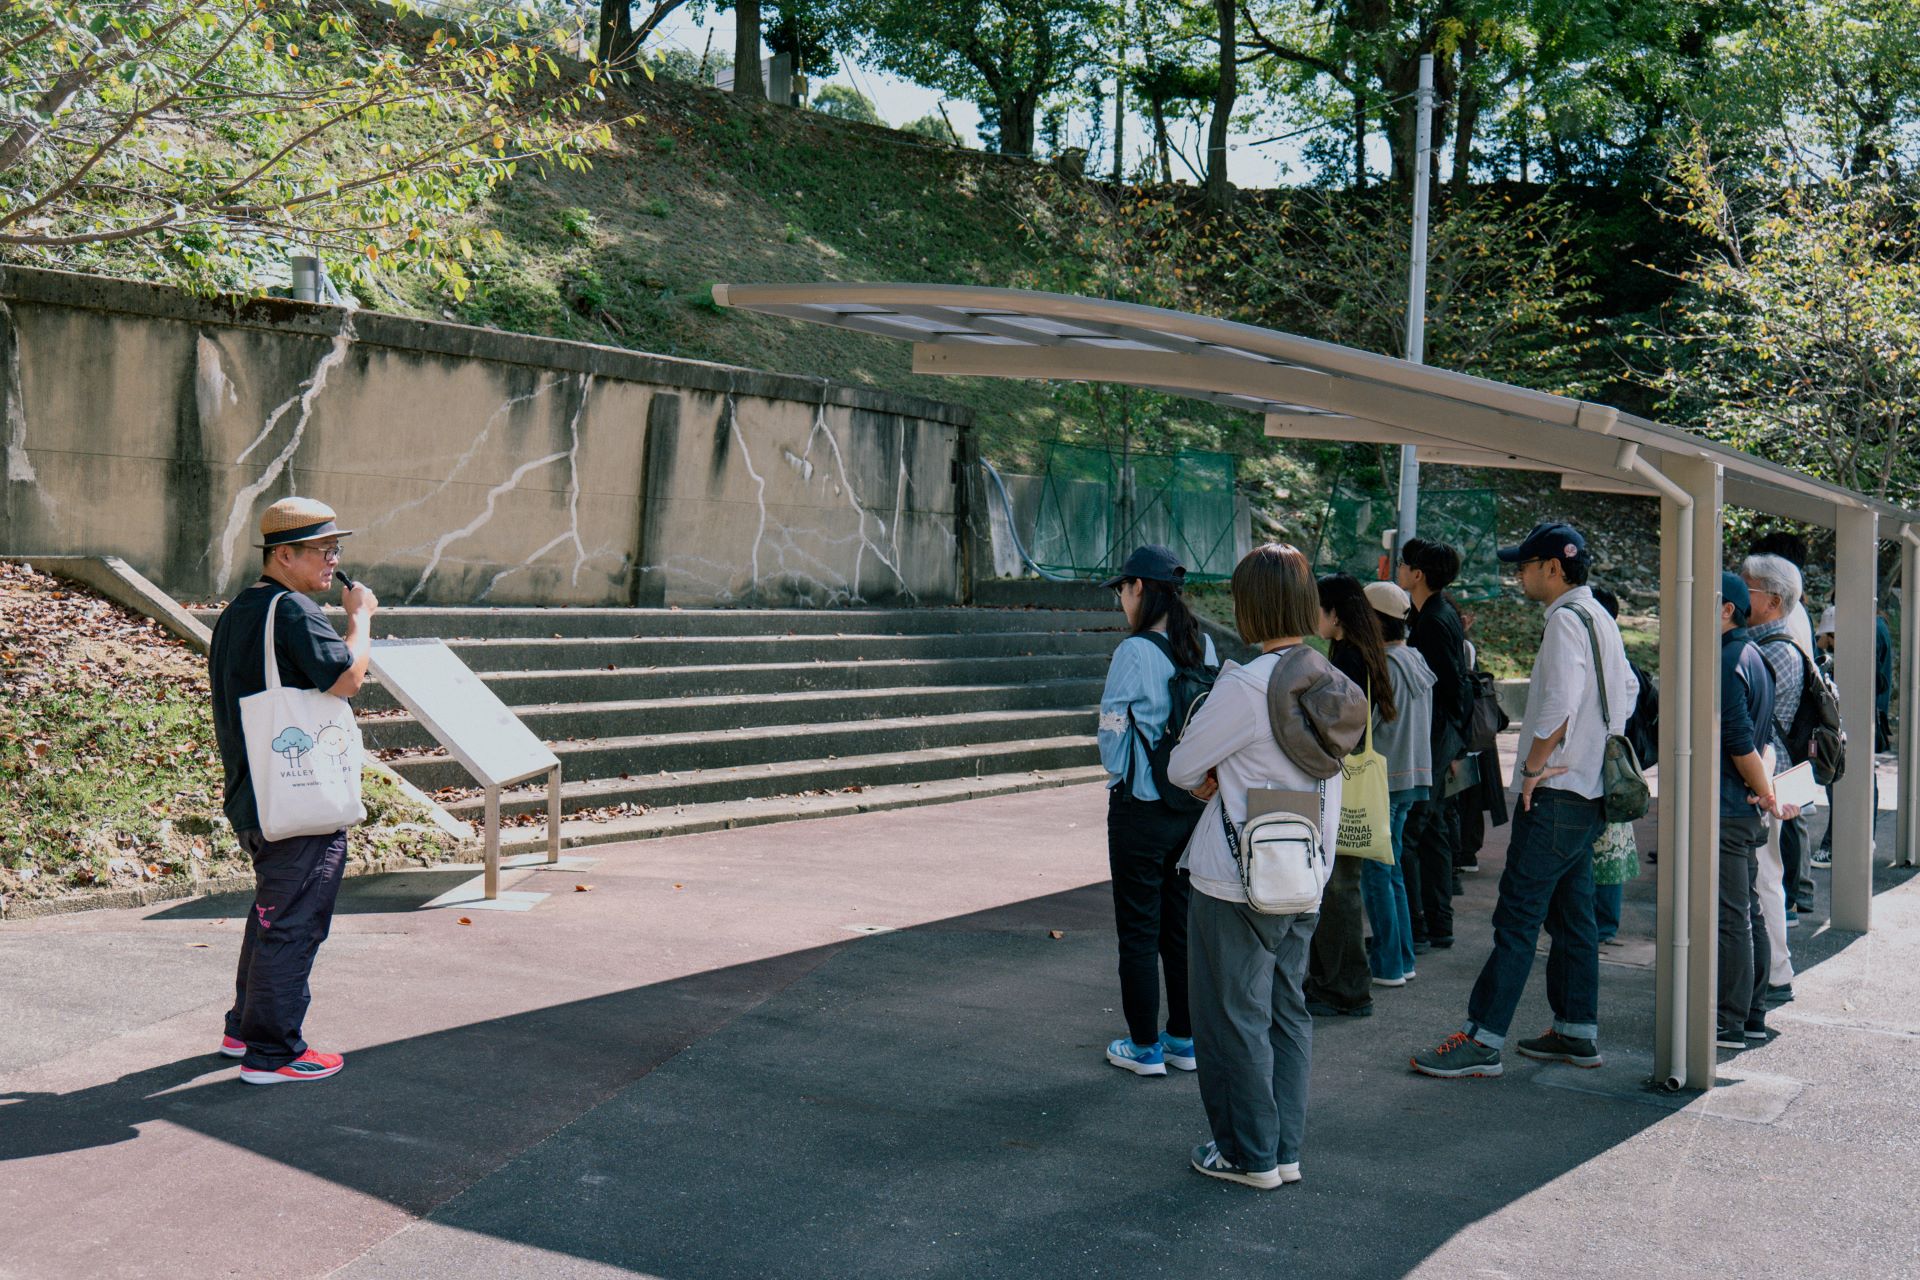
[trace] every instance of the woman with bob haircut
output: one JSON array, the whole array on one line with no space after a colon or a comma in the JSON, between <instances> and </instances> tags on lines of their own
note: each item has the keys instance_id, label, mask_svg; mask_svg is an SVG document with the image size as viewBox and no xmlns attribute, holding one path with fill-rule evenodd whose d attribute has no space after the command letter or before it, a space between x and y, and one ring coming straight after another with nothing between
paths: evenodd
<instances>
[{"instance_id":1,"label":"woman with bob haircut","mask_svg":"<svg viewBox=\"0 0 1920 1280\"><path fill-rule=\"evenodd\" d=\"M1337 829L1341 780L1337 770L1324 783L1294 762L1279 746L1269 718L1266 688L1282 657L1316 631L1320 612L1318 590L1306 557L1291 545L1269 544L1254 549L1236 566L1231 581L1236 626L1242 638L1262 653L1244 667L1227 662L1208 699L1186 729L1167 766L1170 780L1209 800L1180 864L1190 872L1189 994L1199 1066L1199 1086L1213 1139L1192 1149L1190 1166L1202 1174L1268 1190L1299 1179L1313 1028L1302 991L1317 914L1267 915L1248 906L1235 856L1227 841L1221 814L1238 828L1245 822L1250 787L1321 793L1320 830L1329 845Z\"/></svg>"},{"instance_id":2,"label":"woman with bob haircut","mask_svg":"<svg viewBox=\"0 0 1920 1280\"><path fill-rule=\"evenodd\" d=\"M1173 709L1172 682L1178 668L1218 668L1216 652L1183 598L1185 569L1167 547L1147 544L1136 549L1106 586L1114 590L1129 632L1114 651L1101 702L1098 738L1103 763L1110 775L1107 832L1118 945L1122 1011L1129 1031L1106 1046L1107 1062L1140 1076L1165 1076L1169 1066L1190 1072L1196 1068L1188 1011L1187 950L1188 884L1177 864L1200 815L1191 804L1176 809L1159 793L1148 754L1167 731ZM1165 974L1167 1015L1164 1031L1159 1023L1162 968Z\"/></svg>"}]
</instances>

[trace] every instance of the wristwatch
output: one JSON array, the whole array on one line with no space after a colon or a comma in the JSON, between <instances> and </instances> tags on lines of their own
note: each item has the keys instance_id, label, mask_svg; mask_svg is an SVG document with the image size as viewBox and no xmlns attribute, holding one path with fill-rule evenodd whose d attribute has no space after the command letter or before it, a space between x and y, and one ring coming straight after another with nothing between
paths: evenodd
<instances>
[{"instance_id":1,"label":"wristwatch","mask_svg":"<svg viewBox=\"0 0 1920 1280\"><path fill-rule=\"evenodd\" d=\"M1523 762L1520 766L1520 773L1523 778L1531 780L1540 778L1544 774L1546 766L1543 765L1540 770L1529 770Z\"/></svg>"}]
</instances>

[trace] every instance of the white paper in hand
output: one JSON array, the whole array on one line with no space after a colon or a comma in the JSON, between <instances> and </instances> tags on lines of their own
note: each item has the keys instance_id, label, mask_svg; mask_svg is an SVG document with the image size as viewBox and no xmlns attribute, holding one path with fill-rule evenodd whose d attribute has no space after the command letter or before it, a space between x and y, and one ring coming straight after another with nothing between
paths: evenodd
<instances>
[{"instance_id":1,"label":"white paper in hand","mask_svg":"<svg viewBox=\"0 0 1920 1280\"><path fill-rule=\"evenodd\" d=\"M1773 788L1777 802L1782 805L1793 805L1803 810L1818 806L1824 798L1824 791L1814 780L1811 762L1802 762L1775 776L1773 780Z\"/></svg>"}]
</instances>

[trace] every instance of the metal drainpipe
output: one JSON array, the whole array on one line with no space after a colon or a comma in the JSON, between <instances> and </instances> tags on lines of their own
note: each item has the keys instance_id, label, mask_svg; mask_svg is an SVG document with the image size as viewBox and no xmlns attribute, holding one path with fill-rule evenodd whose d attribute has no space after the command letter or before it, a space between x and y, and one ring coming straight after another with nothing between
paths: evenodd
<instances>
[{"instance_id":1,"label":"metal drainpipe","mask_svg":"<svg viewBox=\"0 0 1920 1280\"><path fill-rule=\"evenodd\" d=\"M1675 809L1679 817L1674 834L1681 847L1674 851L1672 956L1673 976L1670 1037L1678 1070L1668 1075L1665 1087L1676 1090L1684 1084L1688 1054L1687 1033L1690 943L1688 928L1692 757L1691 734L1683 730L1675 735L1675 767L1670 779L1666 762L1662 766L1663 785L1674 785ZM1684 655L1675 689L1662 691L1662 702L1686 716L1691 703L1693 621L1690 604L1694 581L1693 556L1695 542L1692 517L1694 497L1639 456L1639 444L1629 441L1622 443L1615 463L1619 470L1636 474L1680 508L1678 596L1682 606L1673 622L1676 634L1675 651Z\"/></svg>"}]
</instances>

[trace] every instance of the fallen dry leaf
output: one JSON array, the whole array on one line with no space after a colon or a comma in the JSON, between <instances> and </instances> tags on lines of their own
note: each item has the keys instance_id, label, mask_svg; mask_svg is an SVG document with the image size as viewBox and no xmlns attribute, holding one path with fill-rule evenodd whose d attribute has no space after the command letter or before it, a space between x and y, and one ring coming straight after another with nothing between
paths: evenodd
<instances>
[{"instance_id":1,"label":"fallen dry leaf","mask_svg":"<svg viewBox=\"0 0 1920 1280\"><path fill-rule=\"evenodd\" d=\"M457 923L460 925L472 925L472 920L468 917L463 916L458 918Z\"/></svg>"},{"instance_id":2,"label":"fallen dry leaf","mask_svg":"<svg viewBox=\"0 0 1920 1280\"><path fill-rule=\"evenodd\" d=\"M1059 940L1064 937L1063 931L1059 930L1049 930L1048 936L1052 939Z\"/></svg>"},{"instance_id":3,"label":"fallen dry leaf","mask_svg":"<svg viewBox=\"0 0 1920 1280\"><path fill-rule=\"evenodd\" d=\"M193 943L185 944L190 949L207 949L211 945L203 942L201 943Z\"/></svg>"},{"instance_id":4,"label":"fallen dry leaf","mask_svg":"<svg viewBox=\"0 0 1920 1280\"><path fill-rule=\"evenodd\" d=\"M674 890L679 890L683 888L683 884L677 883L673 885Z\"/></svg>"},{"instance_id":5,"label":"fallen dry leaf","mask_svg":"<svg viewBox=\"0 0 1920 1280\"><path fill-rule=\"evenodd\" d=\"M574 892L581 893L593 891L593 886L586 884L576 884L574 888Z\"/></svg>"}]
</instances>

